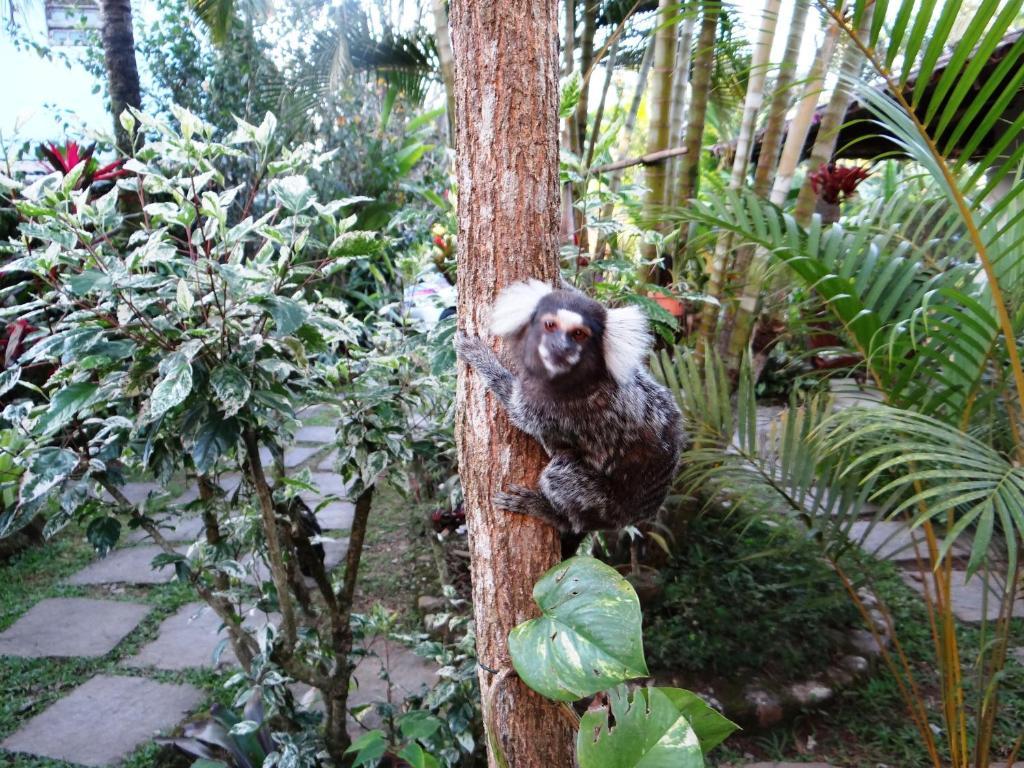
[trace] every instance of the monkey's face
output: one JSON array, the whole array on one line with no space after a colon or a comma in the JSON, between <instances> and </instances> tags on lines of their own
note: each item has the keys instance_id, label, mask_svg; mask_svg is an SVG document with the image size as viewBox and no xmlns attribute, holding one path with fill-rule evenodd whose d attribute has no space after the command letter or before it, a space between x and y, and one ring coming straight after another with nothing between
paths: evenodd
<instances>
[{"instance_id":1,"label":"monkey's face","mask_svg":"<svg viewBox=\"0 0 1024 768\"><path fill-rule=\"evenodd\" d=\"M599 375L603 368L599 342L603 331L604 307L582 296L563 291L554 291L539 302L527 335L527 363L534 373L544 375L548 380L562 379L573 375Z\"/></svg>"}]
</instances>

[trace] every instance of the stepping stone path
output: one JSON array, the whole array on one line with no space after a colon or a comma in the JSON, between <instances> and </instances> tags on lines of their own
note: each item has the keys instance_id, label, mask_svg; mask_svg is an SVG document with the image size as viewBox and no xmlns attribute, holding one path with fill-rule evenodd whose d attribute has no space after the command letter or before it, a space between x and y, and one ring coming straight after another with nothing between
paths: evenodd
<instances>
[{"instance_id":1,"label":"stepping stone path","mask_svg":"<svg viewBox=\"0 0 1024 768\"><path fill-rule=\"evenodd\" d=\"M911 529L907 523L895 520L862 519L854 522L847 533L851 542L859 546L867 553L877 558L891 561L902 569L901 578L918 593L924 593L915 552L915 540L922 555L928 554L923 531ZM952 575L952 609L957 618L963 622L976 623L982 621L984 604L989 620L997 618L999 610L998 595L991 587L988 602L984 603L983 581L980 575L969 582L965 582L965 571L955 570ZM861 386L850 379L833 379L830 383L832 395L837 409L859 406L873 406L881 402L880 393L870 388ZM784 409L773 406L758 406L757 411L758 430L762 433L769 432L772 422L778 419ZM969 546L961 540L954 545L952 554L955 560L966 561L970 553ZM1013 608L1013 617L1024 617L1024 599L1018 596ZM877 508L869 507L865 510L872 515L877 512Z\"/></svg>"},{"instance_id":2,"label":"stepping stone path","mask_svg":"<svg viewBox=\"0 0 1024 768\"><path fill-rule=\"evenodd\" d=\"M98 675L80 686L23 725L19 730L0 744L4 749L89 766L110 766L121 761L158 731L172 728L203 701L204 694L193 686L162 683L147 678Z\"/></svg>"},{"instance_id":3,"label":"stepping stone path","mask_svg":"<svg viewBox=\"0 0 1024 768\"><path fill-rule=\"evenodd\" d=\"M6 764L5 750L89 766L114 766L158 733L173 730L208 697L194 686L162 683L145 676L155 671L213 668L213 654L226 635L216 614L200 602L187 604L161 622L155 638L120 663L124 675L97 674L24 723L0 744L0 764ZM173 567L152 568L152 559L162 551L143 530L132 530L122 537L123 545L71 576L66 583L110 596L103 599L80 597L43 599L0 635L0 667L4 656L27 658L101 657L113 652L150 612L151 605L112 598L127 585L139 587L162 584L174 577ZM330 570L343 561L349 541L342 534L351 528L354 510L348 501L331 501L318 510L324 495L343 495L346 486L335 470L334 427L306 425L298 433L299 443L285 453L285 465L294 471L309 468L321 494L303 492L301 496L315 511L324 531L325 563ZM436 668L400 645L385 643L376 650L388 657L395 698L402 698L436 681ZM200 516L161 516L159 502L151 508L165 538L183 552L204 532ZM360 689L352 694L353 705L385 699L387 690L379 676L380 660L370 656L358 666ZM121 490L132 503L141 503L163 491L152 483L129 483ZM231 494L242 480L236 472L221 476L221 487ZM256 611L246 618L245 625L255 629L267 623L269 617ZM199 498L193 485L174 501L177 506ZM237 663L229 644L218 659L221 666Z\"/></svg>"},{"instance_id":4,"label":"stepping stone path","mask_svg":"<svg viewBox=\"0 0 1024 768\"><path fill-rule=\"evenodd\" d=\"M153 568L152 560L164 551L158 546L153 544L116 549L103 558L95 561L68 579L68 583L76 586L110 584L116 583L145 585L166 583L175 577L174 567Z\"/></svg>"},{"instance_id":5,"label":"stepping stone path","mask_svg":"<svg viewBox=\"0 0 1024 768\"><path fill-rule=\"evenodd\" d=\"M0 635L0 655L27 658L60 657L100 657L109 652L140 623L150 610L150 606L138 603L84 598L53 598L40 601Z\"/></svg>"},{"instance_id":6,"label":"stepping stone path","mask_svg":"<svg viewBox=\"0 0 1024 768\"><path fill-rule=\"evenodd\" d=\"M194 602L183 606L160 624L157 638L141 648L137 654L123 662L123 666L135 668L153 667L162 670L177 671L192 668L214 668L213 657L218 647L226 638L226 633L221 632L222 621L204 602ZM266 614L252 613L243 622L247 628L257 629L269 623ZM218 667L235 664L237 660L230 645L226 643L220 656Z\"/></svg>"}]
</instances>

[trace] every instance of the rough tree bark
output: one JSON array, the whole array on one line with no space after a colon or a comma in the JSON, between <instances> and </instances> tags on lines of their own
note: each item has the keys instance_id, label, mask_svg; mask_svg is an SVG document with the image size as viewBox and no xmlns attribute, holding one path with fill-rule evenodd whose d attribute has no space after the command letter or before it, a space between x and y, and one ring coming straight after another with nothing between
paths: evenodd
<instances>
[{"instance_id":1,"label":"rough tree bark","mask_svg":"<svg viewBox=\"0 0 1024 768\"><path fill-rule=\"evenodd\" d=\"M487 313L498 291L510 283L530 277L554 283L557 279L557 237L559 221L558 155L558 0L511 0L505 3L452 0L450 15L456 68L458 219L458 316L461 327L470 334L486 335ZM536 579L561 558L556 531L535 520L498 511L491 505L494 493L512 483L534 485L545 459L539 445L513 428L483 384L464 365L460 366L457 399L460 467L469 532L481 693L486 713L490 766L500 765L492 747L497 745L511 768L567 768L573 764L572 730L557 706L526 688L512 673L507 648L508 631L518 623L538 614L530 595Z\"/></svg>"},{"instance_id":2,"label":"rough tree bark","mask_svg":"<svg viewBox=\"0 0 1024 768\"><path fill-rule=\"evenodd\" d=\"M127 106L141 108L141 90L136 60L132 20L132 9L130 0L101 0L102 28L102 44L107 72L110 103L118 149L127 154L131 149L131 140L120 124L120 115Z\"/></svg>"}]
</instances>

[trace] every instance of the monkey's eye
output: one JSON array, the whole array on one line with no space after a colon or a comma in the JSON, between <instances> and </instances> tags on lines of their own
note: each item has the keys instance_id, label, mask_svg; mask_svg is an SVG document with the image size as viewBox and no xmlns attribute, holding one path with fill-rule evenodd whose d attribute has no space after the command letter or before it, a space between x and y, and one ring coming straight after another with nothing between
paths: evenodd
<instances>
[{"instance_id":1,"label":"monkey's eye","mask_svg":"<svg viewBox=\"0 0 1024 768\"><path fill-rule=\"evenodd\" d=\"M572 339L578 343L582 343L588 338L589 334L582 328L578 328L573 331L571 335Z\"/></svg>"},{"instance_id":2,"label":"monkey's eye","mask_svg":"<svg viewBox=\"0 0 1024 768\"><path fill-rule=\"evenodd\" d=\"M545 331L552 332L556 330L557 324L555 320L548 319L543 322Z\"/></svg>"}]
</instances>

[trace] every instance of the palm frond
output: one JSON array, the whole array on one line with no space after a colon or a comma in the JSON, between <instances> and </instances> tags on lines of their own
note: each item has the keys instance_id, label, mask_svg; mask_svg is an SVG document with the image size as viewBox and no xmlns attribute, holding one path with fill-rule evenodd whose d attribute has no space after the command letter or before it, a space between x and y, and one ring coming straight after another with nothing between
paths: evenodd
<instances>
[{"instance_id":1,"label":"palm frond","mask_svg":"<svg viewBox=\"0 0 1024 768\"><path fill-rule=\"evenodd\" d=\"M968 578L985 563L995 531L999 533L999 543L1007 552L1010 573L1015 567L1018 542L1024 534L1024 468L1016 465L986 443L929 416L901 409L881 406L870 408L854 408L837 413L818 427L824 453L848 456L855 447L856 454L843 471L866 482L876 482L872 500L901 499L893 508L893 514L913 513L915 526L955 511L956 521L943 542L939 555L942 559L967 530L974 529L968 568Z\"/></svg>"},{"instance_id":2,"label":"palm frond","mask_svg":"<svg viewBox=\"0 0 1024 768\"><path fill-rule=\"evenodd\" d=\"M947 258L930 263L921 261L914 245L892 227L880 227L878 219L868 217L826 227L816 217L805 231L791 215L747 190L724 190L719 195L696 202L681 216L736 235L737 245L751 244L763 247L788 266L806 288L814 292L839 321L853 349L860 353L877 384L887 393L892 403L915 407L926 413L940 414L955 424L969 408L990 373L989 363L999 331L984 285L977 284L977 266L960 262L964 246L955 241Z\"/></svg>"},{"instance_id":3,"label":"palm frond","mask_svg":"<svg viewBox=\"0 0 1024 768\"><path fill-rule=\"evenodd\" d=\"M749 513L798 517L812 534L819 537L835 555L849 546L852 524L866 514L877 520L887 516L898 495L880 506L871 501L879 481L845 470L854 456L841 450L824 451L821 426L833 411L832 399L826 396L815 397L800 405L794 402L769 424L759 420L749 368L742 369L734 399L730 394L729 378L719 359L711 353L700 363L687 351L679 349L673 356L664 350L656 359L652 368L677 399L693 442L685 453L678 482L682 494L703 495Z\"/></svg>"}]
</instances>

